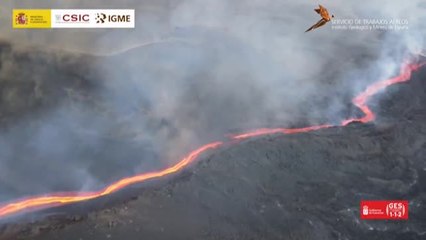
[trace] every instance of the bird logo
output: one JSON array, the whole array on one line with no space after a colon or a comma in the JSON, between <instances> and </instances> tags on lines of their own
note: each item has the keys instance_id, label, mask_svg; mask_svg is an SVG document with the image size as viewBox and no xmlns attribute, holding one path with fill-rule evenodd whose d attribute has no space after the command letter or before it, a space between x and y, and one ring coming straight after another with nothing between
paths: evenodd
<instances>
[{"instance_id":1,"label":"bird logo","mask_svg":"<svg viewBox=\"0 0 426 240\"><path fill-rule=\"evenodd\" d=\"M315 24L305 31L306 32L313 30L320 27L324 25L328 22L332 20L330 19L335 17L332 14L330 18L330 16L327 9L321 5L319 5L319 8L315 9L314 9L322 18Z\"/></svg>"}]
</instances>

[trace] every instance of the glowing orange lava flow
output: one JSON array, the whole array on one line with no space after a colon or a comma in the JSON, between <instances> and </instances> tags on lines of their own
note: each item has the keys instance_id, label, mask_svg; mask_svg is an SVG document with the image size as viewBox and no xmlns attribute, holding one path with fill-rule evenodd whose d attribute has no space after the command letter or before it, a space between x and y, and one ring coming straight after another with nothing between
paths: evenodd
<instances>
[{"instance_id":1,"label":"glowing orange lava flow","mask_svg":"<svg viewBox=\"0 0 426 240\"><path fill-rule=\"evenodd\" d=\"M3 217L24 211L58 206L66 204L89 200L110 194L119 190L132 184L139 183L150 179L157 178L177 172L192 162L201 154L210 149L216 148L223 144L220 142L214 142L205 145L193 151L175 165L160 171L146 173L122 179L97 192L80 192L56 193L43 196L32 197L0 206L0 217Z\"/></svg>"},{"instance_id":2,"label":"glowing orange lava flow","mask_svg":"<svg viewBox=\"0 0 426 240\"><path fill-rule=\"evenodd\" d=\"M359 108L364 114L364 116L360 118L355 118L347 119L342 122L341 126L345 126L353 122L359 122L366 123L374 120L375 116L371 109L366 104L370 97L374 95L379 91L385 88L390 85L398 83L407 81L410 79L412 71L417 70L426 64L426 63L416 64L408 64L406 63L402 65L399 75L390 79L383 80L375 83L371 85L364 91L357 96L352 100L353 104ZM322 125L312 126L301 128L294 128L290 129L286 128L269 128L257 129L253 131L232 136L233 139L244 139L263 135L280 133L285 134L292 134L299 133L308 132L321 129L333 127L333 125L327 124Z\"/></svg>"},{"instance_id":3,"label":"glowing orange lava flow","mask_svg":"<svg viewBox=\"0 0 426 240\"><path fill-rule=\"evenodd\" d=\"M402 65L399 75L395 77L377 82L371 85L359 95L355 97L352 101L355 106L356 106L365 114L364 117L359 118L355 118L344 120L341 125L345 126L353 122L359 122L366 123L375 120L375 115L367 105L367 102L369 98L385 88L390 85L403 82L410 80L412 71L416 71L417 70L426 64L426 63L412 64L408 64L406 63Z\"/></svg>"},{"instance_id":4,"label":"glowing orange lava flow","mask_svg":"<svg viewBox=\"0 0 426 240\"><path fill-rule=\"evenodd\" d=\"M41 196L35 196L20 200L10 202L0 206L0 218L8 216L26 211L38 209L43 209L78 202L90 200L113 193L130 185L143 182L147 180L157 178L174 173L182 169L195 160L199 156L206 151L221 146L224 142L214 142L205 145L193 151L175 165L159 171L146 173L122 179L96 192L80 192L54 193ZM426 63L420 64L404 64L401 69L400 75L393 78L381 81L369 86L366 90L353 99L354 104L363 111L365 117L344 120L341 125L344 126L352 122L360 122L364 123L372 121L375 117L373 112L369 108L366 103L371 96L390 85L410 80L411 73L426 64ZM286 134L292 134L313 131L331 127L334 125L324 124L325 125L312 126L301 128L288 129L284 128L264 129L259 129L249 132L230 137L233 139L242 139L269 134L281 133Z\"/></svg>"}]
</instances>

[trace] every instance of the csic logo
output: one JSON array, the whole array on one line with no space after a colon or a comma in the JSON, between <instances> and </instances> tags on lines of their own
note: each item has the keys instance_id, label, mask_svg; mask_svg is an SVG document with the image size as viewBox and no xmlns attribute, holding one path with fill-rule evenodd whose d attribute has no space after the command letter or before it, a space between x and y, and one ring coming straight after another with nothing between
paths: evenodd
<instances>
[{"instance_id":1,"label":"csic logo","mask_svg":"<svg viewBox=\"0 0 426 240\"><path fill-rule=\"evenodd\" d=\"M101 24L106 23L104 22L119 23L130 23L131 21L131 15L125 14L121 15L115 14L108 15L104 13L97 13L96 16L96 23Z\"/></svg>"},{"instance_id":2,"label":"csic logo","mask_svg":"<svg viewBox=\"0 0 426 240\"><path fill-rule=\"evenodd\" d=\"M25 13L18 13L15 18L15 23L18 25L27 25L28 23L28 18Z\"/></svg>"},{"instance_id":3,"label":"csic logo","mask_svg":"<svg viewBox=\"0 0 426 240\"><path fill-rule=\"evenodd\" d=\"M56 14L55 17L57 22L70 23L89 23L90 21L90 15L88 14Z\"/></svg>"},{"instance_id":4,"label":"csic logo","mask_svg":"<svg viewBox=\"0 0 426 240\"><path fill-rule=\"evenodd\" d=\"M134 28L135 22L135 14L134 9L51 9L52 28ZM31 17L30 19L29 19L31 24Z\"/></svg>"}]
</instances>

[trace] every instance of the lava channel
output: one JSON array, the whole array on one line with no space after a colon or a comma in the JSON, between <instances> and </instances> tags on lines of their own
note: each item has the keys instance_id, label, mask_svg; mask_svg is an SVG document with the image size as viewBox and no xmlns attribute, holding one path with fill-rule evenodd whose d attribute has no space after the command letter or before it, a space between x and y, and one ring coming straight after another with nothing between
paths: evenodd
<instances>
[{"instance_id":1,"label":"lava channel","mask_svg":"<svg viewBox=\"0 0 426 240\"><path fill-rule=\"evenodd\" d=\"M77 192L53 193L30 197L9 202L4 204L0 204L0 219L6 217L20 213L60 206L73 203L91 200L97 198L111 194L131 185L143 182L150 179L158 178L178 172L195 160L202 154L209 150L217 148L224 144L223 142L211 142L191 152L176 164L170 167L157 171L145 173L121 179L113 183L98 191L90 192ZM377 82L367 87L367 89L358 95L352 100L353 104L359 108L364 113L364 117L345 119L339 126L345 126L353 122L357 122L366 123L375 120L375 115L367 105L369 98L390 85L403 82L410 80L412 71L416 71L426 64L426 63L414 64L404 63L398 76ZM231 136L231 139L236 140L245 139L264 135L280 133L285 134L293 134L313 131L321 129L333 127L331 124L323 124L325 125L310 126L302 128L267 128L259 129L249 132Z\"/></svg>"}]
</instances>

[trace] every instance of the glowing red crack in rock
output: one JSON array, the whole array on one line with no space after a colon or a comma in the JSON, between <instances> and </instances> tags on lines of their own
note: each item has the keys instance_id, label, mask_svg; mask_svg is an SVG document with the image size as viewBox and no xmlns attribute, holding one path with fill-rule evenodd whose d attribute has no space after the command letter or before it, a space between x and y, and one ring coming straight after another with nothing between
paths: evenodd
<instances>
[{"instance_id":1,"label":"glowing red crack in rock","mask_svg":"<svg viewBox=\"0 0 426 240\"><path fill-rule=\"evenodd\" d=\"M0 218L27 211L39 209L43 209L73 203L90 200L111 194L130 185L143 182L150 179L158 178L178 172L187 166L205 152L209 150L217 148L224 144L222 142L211 142L191 152L184 158L176 164L162 170L140 174L135 176L124 178L107 186L99 191L91 192L80 192L52 193L39 196L34 196L23 199L13 201L0 205ZM340 126L345 126L353 122L360 122L365 123L375 120L375 115L366 104L369 98L388 86L394 84L407 81L410 79L412 71L417 70L426 64L425 62L420 64L403 64L400 74L395 77L377 82L371 85L364 91L355 97L352 102L356 106L364 113L364 117L347 119L342 122ZM300 128L286 129L288 128L258 129L253 131L232 136L231 139L245 139L263 135L280 133L285 134L293 134L313 131L331 127L334 125L324 124L325 125L311 126Z\"/></svg>"}]
</instances>

